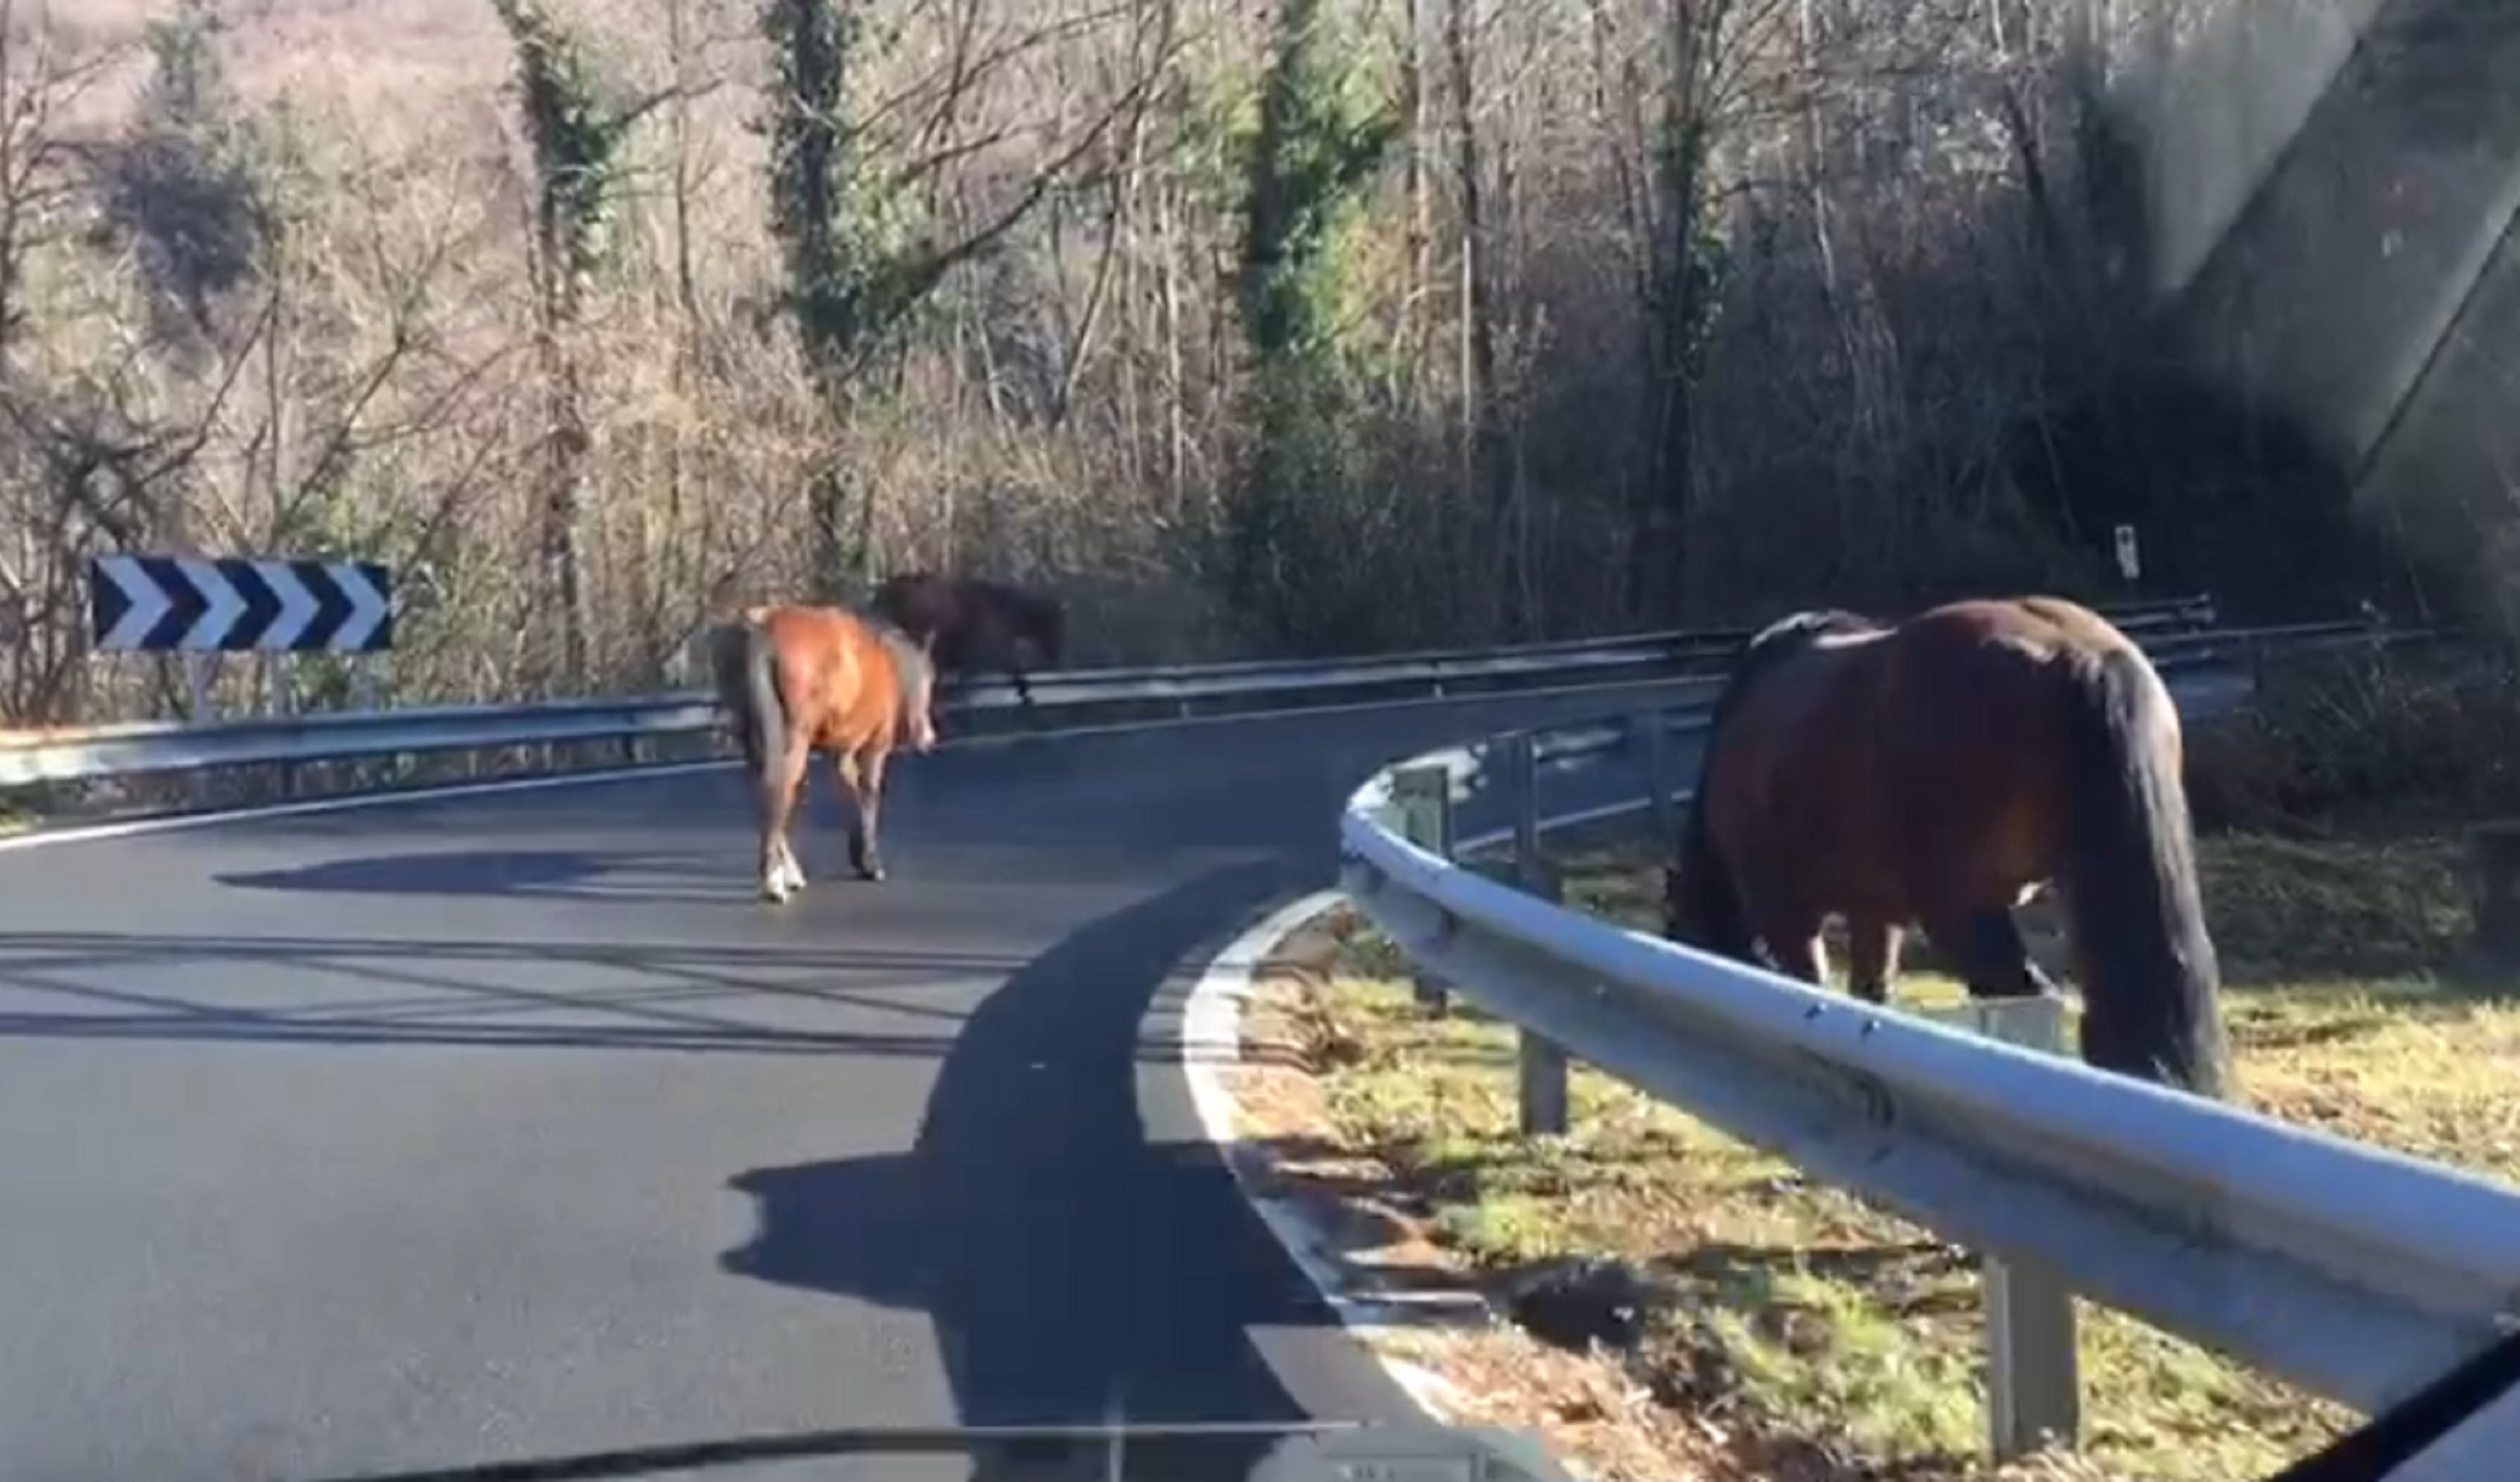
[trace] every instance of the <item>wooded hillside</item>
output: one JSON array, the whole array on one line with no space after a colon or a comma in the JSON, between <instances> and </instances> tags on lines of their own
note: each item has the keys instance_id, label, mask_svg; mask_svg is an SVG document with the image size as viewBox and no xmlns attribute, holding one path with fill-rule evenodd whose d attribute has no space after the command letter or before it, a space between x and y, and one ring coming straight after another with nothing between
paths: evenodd
<instances>
[{"instance_id":1,"label":"wooded hillside","mask_svg":"<svg viewBox=\"0 0 2520 1482\"><path fill-rule=\"evenodd\" d=\"M2108 521L2145 510L2149 587L2247 591L2277 549L2303 552L2325 606L2377 561L2321 512L2214 491L2300 483L2315 457L2163 379L2140 269L2145 232L2124 127L2095 100L2166 11L2007 0L0 0L0 706L18 723L162 710L176 692L153 664L86 655L85 555L115 548L365 557L398 568L397 692L409 699L595 692L658 684L686 631L714 605L806 592L853 594L885 569L944 564L1060 588L1084 661L1510 640L2035 584L2109 596ZM248 704L254 667L229 659L222 685ZM305 703L338 683L307 666L296 683Z\"/></svg>"}]
</instances>

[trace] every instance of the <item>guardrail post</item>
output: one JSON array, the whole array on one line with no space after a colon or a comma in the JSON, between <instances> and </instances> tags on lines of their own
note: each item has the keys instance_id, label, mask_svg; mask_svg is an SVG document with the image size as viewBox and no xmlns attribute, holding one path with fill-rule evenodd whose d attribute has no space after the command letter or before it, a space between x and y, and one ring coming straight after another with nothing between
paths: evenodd
<instances>
[{"instance_id":1,"label":"guardrail post","mask_svg":"<svg viewBox=\"0 0 2520 1482\"><path fill-rule=\"evenodd\" d=\"M271 713L279 717L293 714L297 711L290 654L283 652L267 652L263 657L268 683ZM277 771L278 793L284 799L295 797L298 770L295 762L282 762Z\"/></svg>"},{"instance_id":2,"label":"guardrail post","mask_svg":"<svg viewBox=\"0 0 2520 1482\"><path fill-rule=\"evenodd\" d=\"M1438 765L1398 768L1390 774L1388 794L1395 831L1404 839L1450 862L1454 857L1454 829L1451 775L1447 768ZM1414 998L1433 1017L1443 1017L1448 1011L1450 994L1440 978L1413 963L1411 967Z\"/></svg>"},{"instance_id":3,"label":"guardrail post","mask_svg":"<svg viewBox=\"0 0 2520 1482\"><path fill-rule=\"evenodd\" d=\"M1984 1253L1981 1265L1988 1347L1988 1420L1993 1460L1999 1466L2048 1445L2075 1445L2079 1439L2079 1377L2077 1323L2073 1294L2062 1279L2043 1262L2017 1255L2000 1258ZM1961 1024L1986 1037L2054 1054L2066 1044L2063 999L2043 995L1971 1002L1934 1016Z\"/></svg>"},{"instance_id":4,"label":"guardrail post","mask_svg":"<svg viewBox=\"0 0 2520 1482\"><path fill-rule=\"evenodd\" d=\"M1659 711L1640 711L1629 718L1630 739L1635 742L1642 757L1657 849L1669 849L1678 835L1679 822L1671 765L1669 732Z\"/></svg>"},{"instance_id":5,"label":"guardrail post","mask_svg":"<svg viewBox=\"0 0 2520 1482\"><path fill-rule=\"evenodd\" d=\"M1513 870L1517 884L1524 891L1554 903L1562 900L1562 875L1543 848L1540 830L1539 783L1534 739L1528 732L1504 739L1504 757L1509 780L1513 826ZM1519 1124L1523 1136L1563 1135L1569 1123L1569 1065L1562 1048L1528 1029L1517 1029Z\"/></svg>"}]
</instances>

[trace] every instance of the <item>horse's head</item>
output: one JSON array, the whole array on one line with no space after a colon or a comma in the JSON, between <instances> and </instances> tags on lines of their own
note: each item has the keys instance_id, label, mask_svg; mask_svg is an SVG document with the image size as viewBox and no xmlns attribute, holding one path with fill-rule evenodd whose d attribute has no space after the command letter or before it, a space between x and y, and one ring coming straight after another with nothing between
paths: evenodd
<instances>
[{"instance_id":1,"label":"horse's head","mask_svg":"<svg viewBox=\"0 0 2520 1482\"><path fill-rule=\"evenodd\" d=\"M951 605L940 578L922 569L896 573L878 584L867 601L866 609L913 636L925 636L946 615L944 609Z\"/></svg>"}]
</instances>

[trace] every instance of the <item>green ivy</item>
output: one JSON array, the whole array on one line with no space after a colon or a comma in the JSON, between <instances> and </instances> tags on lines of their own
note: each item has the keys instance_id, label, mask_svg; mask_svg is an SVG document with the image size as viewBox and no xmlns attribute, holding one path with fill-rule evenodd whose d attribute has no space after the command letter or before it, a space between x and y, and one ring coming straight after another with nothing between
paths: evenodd
<instances>
[{"instance_id":1,"label":"green ivy","mask_svg":"<svg viewBox=\"0 0 2520 1482\"><path fill-rule=\"evenodd\" d=\"M1346 241L1366 188L1399 138L1403 122L1394 109L1361 96L1360 68L1320 11L1320 0L1288 0L1282 15L1278 60L1264 85L1249 148L1242 254L1238 288L1254 352L1264 359L1331 355L1342 302Z\"/></svg>"},{"instance_id":2,"label":"green ivy","mask_svg":"<svg viewBox=\"0 0 2520 1482\"><path fill-rule=\"evenodd\" d=\"M492 0L516 47L520 103L538 170L537 232L556 271L574 284L590 278L612 261L624 143L641 111L629 107L581 38L536 0Z\"/></svg>"},{"instance_id":3,"label":"green ivy","mask_svg":"<svg viewBox=\"0 0 2520 1482\"><path fill-rule=\"evenodd\" d=\"M1261 84L1242 142L1242 237L1234 287L1252 360L1251 444L1222 532L1224 572L1235 603L1286 642L1309 648L1335 615L1306 597L1304 574L1333 564L1325 544L1337 538L1319 502L1339 499L1357 481L1348 437L1354 375L1359 370L1351 238L1369 189L1405 126L1399 112L1370 85L1377 70L1358 43L1329 22L1319 0L1284 0L1274 63ZM1223 131L1240 135L1245 114L1222 113Z\"/></svg>"},{"instance_id":4,"label":"green ivy","mask_svg":"<svg viewBox=\"0 0 2520 1482\"><path fill-rule=\"evenodd\" d=\"M104 159L109 217L126 238L149 247L140 259L151 283L166 300L184 307L199 332L209 331L211 302L260 277L276 223L259 129L233 99L215 42L221 24L203 0L182 0L171 16L152 21L144 33L153 66L143 90L133 135Z\"/></svg>"},{"instance_id":5,"label":"green ivy","mask_svg":"<svg viewBox=\"0 0 2520 1482\"><path fill-rule=\"evenodd\" d=\"M769 117L772 226L783 247L788 286L786 297L809 362L832 393L869 351L911 326L938 284L935 250L925 239L911 181L863 157L849 114L851 77L860 60L892 45L896 34L845 0L766 0L761 19L773 61L775 102Z\"/></svg>"}]
</instances>

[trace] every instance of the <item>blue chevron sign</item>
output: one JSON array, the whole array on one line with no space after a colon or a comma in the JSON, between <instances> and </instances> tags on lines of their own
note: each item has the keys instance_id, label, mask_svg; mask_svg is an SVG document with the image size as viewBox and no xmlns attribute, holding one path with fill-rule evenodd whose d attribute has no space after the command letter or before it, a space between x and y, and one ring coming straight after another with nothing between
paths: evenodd
<instances>
[{"instance_id":1,"label":"blue chevron sign","mask_svg":"<svg viewBox=\"0 0 2520 1482\"><path fill-rule=\"evenodd\" d=\"M373 652L391 649L393 625L389 569L378 563L343 561L300 561L119 554L94 557L91 562L91 606L96 649L150 651L299 651Z\"/></svg>"}]
</instances>

